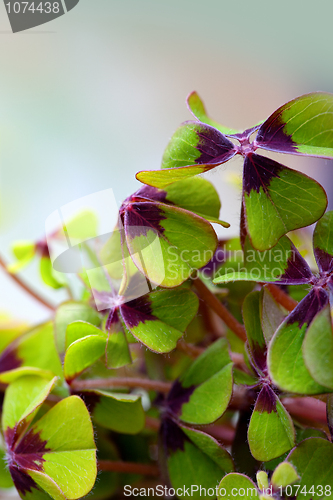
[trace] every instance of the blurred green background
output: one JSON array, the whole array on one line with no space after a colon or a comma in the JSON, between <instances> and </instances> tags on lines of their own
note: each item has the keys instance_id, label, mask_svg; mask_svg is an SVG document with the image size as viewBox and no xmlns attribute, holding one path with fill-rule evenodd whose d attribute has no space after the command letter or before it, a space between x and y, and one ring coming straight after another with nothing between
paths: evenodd
<instances>
[{"instance_id":1,"label":"blurred green background","mask_svg":"<svg viewBox=\"0 0 333 500\"><path fill-rule=\"evenodd\" d=\"M190 117L185 105L185 98L190 91L197 90L204 100L211 115L229 127L244 129L267 117L281 104L303 93L319 90L333 92L333 58L332 1L307 2L298 0L273 2L268 0L228 2L221 0L160 2L151 0L80 0L79 4L68 14L42 26L12 35L4 4L0 3L0 251L9 259L11 241L19 239L37 239L43 236L45 219L56 209L78 198L111 187L119 203L140 185L133 177L138 170L158 168L166 142L179 124ZM241 192L230 181L230 172L240 173L240 160L236 159L207 175L221 193L222 205L221 218L233 223L231 229L223 234L237 234ZM49 313L27 296L0 271L0 310L27 321L43 321ZM309 173L330 188L333 165L328 161L280 156L277 160ZM33 266L22 274L38 289L45 290ZM61 292L45 291L55 303L64 298Z\"/></svg>"}]
</instances>

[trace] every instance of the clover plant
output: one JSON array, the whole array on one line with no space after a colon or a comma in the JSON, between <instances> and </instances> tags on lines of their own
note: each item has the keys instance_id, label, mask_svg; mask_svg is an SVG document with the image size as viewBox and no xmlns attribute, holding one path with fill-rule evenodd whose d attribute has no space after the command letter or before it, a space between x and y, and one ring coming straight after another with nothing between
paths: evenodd
<instances>
[{"instance_id":1,"label":"clover plant","mask_svg":"<svg viewBox=\"0 0 333 500\"><path fill-rule=\"evenodd\" d=\"M143 186L121 203L115 230L104 239L98 239L98 221L92 212L77 213L68 224L53 231L51 241L74 230L83 241L80 250L90 264L80 269L73 279L55 269L46 239L13 243L14 263L8 264L0 256L0 264L17 283L49 310L49 320L41 325L25 325L15 319L0 317L0 389L2 393L0 459L0 489L15 488L23 500L109 499L130 496L175 498L296 499L304 500L333 498L333 338L330 295L333 291L333 212L327 210L326 190L313 179L267 156L264 151L333 159L333 95L321 92L304 95L281 106L266 120L241 132L223 126L209 117L196 91L186 101L193 118L179 126L163 153L161 169L136 173ZM213 184L199 176L241 154L244 161L239 237L218 239L214 228L230 226L219 218L221 202ZM21 269L34 258L40 258L40 274L45 286L67 290L69 299L54 307L21 278ZM308 243L314 222L313 249Z\"/></svg>"}]
</instances>

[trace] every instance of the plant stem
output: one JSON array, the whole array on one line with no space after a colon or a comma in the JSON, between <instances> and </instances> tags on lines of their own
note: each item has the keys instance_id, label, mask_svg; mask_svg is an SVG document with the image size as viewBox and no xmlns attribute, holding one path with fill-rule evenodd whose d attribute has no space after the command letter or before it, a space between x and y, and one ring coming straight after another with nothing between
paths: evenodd
<instances>
[{"instance_id":1,"label":"plant stem","mask_svg":"<svg viewBox=\"0 0 333 500\"><path fill-rule=\"evenodd\" d=\"M333 440L333 395L331 394L329 394L327 398L327 411L326 409L327 417L327 421L329 429L331 436L331 440Z\"/></svg>"},{"instance_id":2,"label":"plant stem","mask_svg":"<svg viewBox=\"0 0 333 500\"><path fill-rule=\"evenodd\" d=\"M115 472L136 474L152 476L160 476L160 471L158 466L153 464L145 464L129 462L115 461L102 460L98 460L98 469L101 471L106 471Z\"/></svg>"},{"instance_id":3,"label":"plant stem","mask_svg":"<svg viewBox=\"0 0 333 500\"><path fill-rule=\"evenodd\" d=\"M189 356L189 357L194 358L198 357L205 349L200 347L198 347L188 343L182 339L180 339L177 344L177 348L178 350L183 352Z\"/></svg>"},{"instance_id":4,"label":"plant stem","mask_svg":"<svg viewBox=\"0 0 333 500\"><path fill-rule=\"evenodd\" d=\"M212 425L205 426L204 432L210 435L216 439L220 441L227 446L232 444L234 437L235 433L235 429L231 427L224 425L216 425L212 424ZM159 431L161 423L159 419L152 417L146 415L146 420L145 425L147 429L150 429L155 431ZM201 427L198 427L199 430L203 430Z\"/></svg>"},{"instance_id":5,"label":"plant stem","mask_svg":"<svg viewBox=\"0 0 333 500\"><path fill-rule=\"evenodd\" d=\"M74 380L71 384L71 389L77 392L91 389L108 388L118 387L129 388L134 388L139 387L148 390L153 390L157 392L168 393L171 388L172 383L153 380L142 378L128 378L124 377L118 378L113 378L98 379L80 380Z\"/></svg>"},{"instance_id":6,"label":"plant stem","mask_svg":"<svg viewBox=\"0 0 333 500\"><path fill-rule=\"evenodd\" d=\"M14 281L30 295L36 300L53 312L54 312L56 308L45 299L36 292L24 281L16 275L8 272L6 263L0 254L0 267L2 267L9 277Z\"/></svg>"},{"instance_id":7,"label":"plant stem","mask_svg":"<svg viewBox=\"0 0 333 500\"><path fill-rule=\"evenodd\" d=\"M268 290L276 301L286 309L289 311L291 311L298 305L297 301L293 299L280 288L277 285L271 284L266 285L266 286Z\"/></svg>"},{"instance_id":8,"label":"plant stem","mask_svg":"<svg viewBox=\"0 0 333 500\"><path fill-rule=\"evenodd\" d=\"M177 349L182 352L186 353L190 357L194 359L196 358L205 351L205 348L193 345L188 343L182 339L177 342ZM243 354L239 353L229 352L230 357L234 364L239 367L243 369L245 368L247 373L249 371L245 364Z\"/></svg>"},{"instance_id":9,"label":"plant stem","mask_svg":"<svg viewBox=\"0 0 333 500\"><path fill-rule=\"evenodd\" d=\"M310 397L294 398L287 397L282 399L282 403L288 411L288 412L297 417L300 417L309 420L324 424L327 424L326 408L326 404L322 401L315 398Z\"/></svg>"},{"instance_id":10,"label":"plant stem","mask_svg":"<svg viewBox=\"0 0 333 500\"><path fill-rule=\"evenodd\" d=\"M218 299L207 287L202 280L198 278L193 280L193 284L199 293L201 297L215 312L223 321L241 340L245 341L247 340L246 333L244 326L240 324L237 320Z\"/></svg>"},{"instance_id":11,"label":"plant stem","mask_svg":"<svg viewBox=\"0 0 333 500\"><path fill-rule=\"evenodd\" d=\"M234 439L235 433L235 429L234 429L230 427L219 425L209 425L204 428L204 432L210 435L216 439L220 441L226 446L228 446L232 444Z\"/></svg>"},{"instance_id":12,"label":"plant stem","mask_svg":"<svg viewBox=\"0 0 333 500\"><path fill-rule=\"evenodd\" d=\"M151 417L147 415L146 414L145 420L145 424L146 428L153 430L158 431L160 427L160 420L157 418Z\"/></svg>"}]
</instances>

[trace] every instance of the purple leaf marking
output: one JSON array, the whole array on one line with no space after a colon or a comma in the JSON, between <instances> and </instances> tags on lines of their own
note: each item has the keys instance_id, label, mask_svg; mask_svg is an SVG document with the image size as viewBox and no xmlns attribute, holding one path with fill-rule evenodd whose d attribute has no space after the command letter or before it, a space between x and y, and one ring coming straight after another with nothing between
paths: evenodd
<instances>
[{"instance_id":1,"label":"purple leaf marking","mask_svg":"<svg viewBox=\"0 0 333 500\"><path fill-rule=\"evenodd\" d=\"M277 397L273 391L269 386L265 385L261 390L257 399L255 407L255 411L259 411L261 413L265 412L270 414L271 412L276 411L276 403Z\"/></svg>"},{"instance_id":2,"label":"purple leaf marking","mask_svg":"<svg viewBox=\"0 0 333 500\"><path fill-rule=\"evenodd\" d=\"M163 234L164 230L163 226L160 225L161 221L167 219L162 209L154 203L150 202L140 202L138 203L132 203L126 207L124 215L124 222L126 237L132 239L141 236L147 236L148 230L152 230L159 234Z\"/></svg>"},{"instance_id":3,"label":"purple leaf marking","mask_svg":"<svg viewBox=\"0 0 333 500\"><path fill-rule=\"evenodd\" d=\"M253 189L259 194L260 188L268 187L273 177L278 179L280 171L286 168L285 166L273 160L256 154L251 153L246 156L244 163L244 168L243 183L244 191L249 195Z\"/></svg>"},{"instance_id":4,"label":"purple leaf marking","mask_svg":"<svg viewBox=\"0 0 333 500\"><path fill-rule=\"evenodd\" d=\"M314 248L314 253L315 257L318 267L321 272L330 273L333 271L333 256L326 252L326 251L319 248Z\"/></svg>"},{"instance_id":5,"label":"purple leaf marking","mask_svg":"<svg viewBox=\"0 0 333 500\"><path fill-rule=\"evenodd\" d=\"M199 141L196 147L201 154L194 162L198 164L210 164L212 163L217 164L222 163L233 157L236 152L236 149L232 143L226 137L213 127L201 124L200 128L201 128L200 132L196 131L197 136L199 137ZM189 124L193 123L197 124L197 122L185 122Z\"/></svg>"},{"instance_id":6,"label":"purple leaf marking","mask_svg":"<svg viewBox=\"0 0 333 500\"><path fill-rule=\"evenodd\" d=\"M0 373L1 373L19 368L22 364L23 360L18 357L17 351L12 342L12 344L3 351L0 357Z\"/></svg>"},{"instance_id":7,"label":"purple leaf marking","mask_svg":"<svg viewBox=\"0 0 333 500\"><path fill-rule=\"evenodd\" d=\"M312 271L309 266L305 260L298 251L295 246L291 242L291 254L287 261L287 266L284 273L280 277L278 282L285 285L292 284L303 284L310 283L313 277Z\"/></svg>"},{"instance_id":8,"label":"purple leaf marking","mask_svg":"<svg viewBox=\"0 0 333 500\"><path fill-rule=\"evenodd\" d=\"M120 306L120 311L126 325L130 329L136 327L141 323L145 323L145 321L150 321L159 320L152 314L152 308L151 303L149 300L149 296L145 295Z\"/></svg>"},{"instance_id":9,"label":"purple leaf marking","mask_svg":"<svg viewBox=\"0 0 333 500\"><path fill-rule=\"evenodd\" d=\"M329 295L324 289L320 288L313 288L309 293L296 307L289 315L286 321L288 326L289 325L297 322L300 329L304 324L309 325L313 320L316 315L328 304L329 300Z\"/></svg>"},{"instance_id":10,"label":"purple leaf marking","mask_svg":"<svg viewBox=\"0 0 333 500\"><path fill-rule=\"evenodd\" d=\"M24 471L29 469L43 472L43 464L46 460L42 457L46 452L51 450L47 448L47 441L43 441L40 436L40 432L34 432L32 428L25 434L21 440L15 441L15 437L17 437L17 429L8 428L5 432L5 439L8 446L7 459L10 472L15 485L20 494L24 496L28 491L30 494L33 488L39 489L37 485L29 475Z\"/></svg>"},{"instance_id":11,"label":"purple leaf marking","mask_svg":"<svg viewBox=\"0 0 333 500\"><path fill-rule=\"evenodd\" d=\"M257 146L261 147L265 149L277 151L281 151L293 153L298 152L296 143L292 140L292 136L285 134L283 130L286 122L283 122L281 116L286 110L285 106L283 110L279 109L268 118L261 126L258 131L255 142Z\"/></svg>"},{"instance_id":12,"label":"purple leaf marking","mask_svg":"<svg viewBox=\"0 0 333 500\"><path fill-rule=\"evenodd\" d=\"M167 456L179 450L184 451L184 446L186 441L190 441L186 435L178 425L175 421L167 417L162 420L160 431L160 434L165 452Z\"/></svg>"},{"instance_id":13,"label":"purple leaf marking","mask_svg":"<svg viewBox=\"0 0 333 500\"><path fill-rule=\"evenodd\" d=\"M179 414L181 410L183 404L187 403L189 400L196 387L195 385L186 388L185 389L177 379L173 384L173 385L168 395L166 402L167 411L172 413L175 416Z\"/></svg>"}]
</instances>

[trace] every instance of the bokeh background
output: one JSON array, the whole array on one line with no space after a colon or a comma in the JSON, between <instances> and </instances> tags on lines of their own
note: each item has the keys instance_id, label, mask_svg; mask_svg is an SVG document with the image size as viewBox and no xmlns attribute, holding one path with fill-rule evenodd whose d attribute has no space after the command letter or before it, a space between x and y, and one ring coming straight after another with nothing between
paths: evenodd
<instances>
[{"instance_id":1,"label":"bokeh background","mask_svg":"<svg viewBox=\"0 0 333 500\"><path fill-rule=\"evenodd\" d=\"M170 0L163 2L152 0L81 0L75 9L52 22L25 32L12 35L4 4L0 6L0 252L11 261L10 243L19 239L38 239L43 237L45 219L56 209L78 198L109 188L113 189L119 203L140 186L134 177L137 170L158 168L168 139L180 123L190 117L185 105L185 98L190 91L197 90L204 100L211 115L224 124L237 129L244 129L269 116L278 106L300 94L318 90L333 92L333 4L331 0L303 1L239 0L235 2L220 0ZM29 323L47 320L49 312L23 292L0 269L0 311ZM240 205L240 191L231 182L232 174L240 174L240 159L236 159L207 175L221 193L222 205L221 218L233 223L226 234L237 234ZM330 161L279 156L278 160L312 175L326 186L330 195L333 166ZM55 304L64 298L61 292L45 290L34 265L22 274Z\"/></svg>"}]
</instances>

